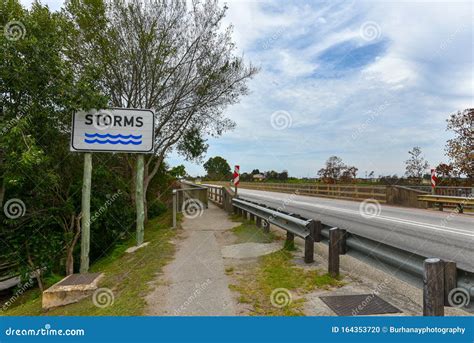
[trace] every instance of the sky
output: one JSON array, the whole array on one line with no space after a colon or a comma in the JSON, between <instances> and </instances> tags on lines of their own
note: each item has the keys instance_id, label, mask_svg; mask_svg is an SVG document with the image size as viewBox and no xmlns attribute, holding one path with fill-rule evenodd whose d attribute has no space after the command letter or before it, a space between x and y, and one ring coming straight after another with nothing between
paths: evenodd
<instances>
[{"instance_id":1,"label":"sky","mask_svg":"<svg viewBox=\"0 0 474 343\"><path fill-rule=\"evenodd\" d=\"M260 72L249 82L250 94L242 98L240 103L227 108L225 114L237 123L237 128L217 139L208 139L209 148L204 160L220 154L232 165L241 165L241 172L259 170L288 170L291 177L314 177L329 156L340 156L346 164L359 167L359 177L364 177L366 172L374 171L375 175L404 174L404 161L408 159L408 151L415 146L420 146L425 157L433 167L448 160L444 153L445 143L453 135L446 131L446 120L451 113L474 106L473 26L474 2L461 2L313 1L227 1L228 11L224 24L233 26L237 52L247 62L260 68ZM189 175L204 175L203 163L190 163L172 153L166 161L172 166L184 163ZM62 0L43 0L53 9L60 8Z\"/></svg>"}]
</instances>

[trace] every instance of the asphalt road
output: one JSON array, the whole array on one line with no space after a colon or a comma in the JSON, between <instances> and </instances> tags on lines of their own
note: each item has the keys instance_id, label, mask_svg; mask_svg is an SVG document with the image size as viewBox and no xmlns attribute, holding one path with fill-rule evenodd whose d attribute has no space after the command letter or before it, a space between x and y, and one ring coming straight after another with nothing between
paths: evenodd
<instances>
[{"instance_id":1,"label":"asphalt road","mask_svg":"<svg viewBox=\"0 0 474 343\"><path fill-rule=\"evenodd\" d=\"M455 261L460 269L474 272L474 214L459 214L449 211L442 212L430 210L406 208L368 202L368 203L273 192L242 189L238 189L241 198L266 204L285 211L299 214L305 217L320 220L325 224L338 227L365 237L427 257L438 257L450 261Z\"/></svg>"}]
</instances>

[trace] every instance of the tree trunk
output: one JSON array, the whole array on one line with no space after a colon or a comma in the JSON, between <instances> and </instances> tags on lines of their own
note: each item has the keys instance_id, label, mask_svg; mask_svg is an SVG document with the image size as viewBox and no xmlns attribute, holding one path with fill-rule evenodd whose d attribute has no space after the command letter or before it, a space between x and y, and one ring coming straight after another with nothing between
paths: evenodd
<instances>
[{"instance_id":1,"label":"tree trunk","mask_svg":"<svg viewBox=\"0 0 474 343\"><path fill-rule=\"evenodd\" d=\"M27 257L28 263L32 269L32 273L36 279L41 292L45 291L44 290L44 288L41 276L41 268L37 268L34 264L29 253L29 250L27 245L26 244Z\"/></svg>"},{"instance_id":2,"label":"tree trunk","mask_svg":"<svg viewBox=\"0 0 474 343\"><path fill-rule=\"evenodd\" d=\"M66 275L70 275L74 273L74 249L78 240L80 236L81 230L80 219L81 221L81 215L78 216L74 218L74 227L76 231L73 239L69 245L67 246L66 267Z\"/></svg>"}]
</instances>

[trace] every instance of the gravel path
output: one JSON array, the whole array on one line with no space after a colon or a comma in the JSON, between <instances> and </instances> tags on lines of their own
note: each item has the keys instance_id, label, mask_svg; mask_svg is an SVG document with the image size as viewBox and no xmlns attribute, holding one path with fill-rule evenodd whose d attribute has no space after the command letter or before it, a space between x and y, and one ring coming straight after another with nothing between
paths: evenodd
<instances>
[{"instance_id":1,"label":"gravel path","mask_svg":"<svg viewBox=\"0 0 474 343\"><path fill-rule=\"evenodd\" d=\"M222 246L216 237L218 233L232 228L241 224L229 221L227 213L210 203L209 208L204 211L202 215L194 219L184 218L182 224L183 232L180 240L177 244L177 250L175 258L164 270L165 283L158 281L163 279L163 275L157 277L155 282L156 288L146 299L148 304L146 315L193 316L230 316L236 314L234 301L228 287L229 281L225 273L224 260L221 252Z\"/></svg>"}]
</instances>

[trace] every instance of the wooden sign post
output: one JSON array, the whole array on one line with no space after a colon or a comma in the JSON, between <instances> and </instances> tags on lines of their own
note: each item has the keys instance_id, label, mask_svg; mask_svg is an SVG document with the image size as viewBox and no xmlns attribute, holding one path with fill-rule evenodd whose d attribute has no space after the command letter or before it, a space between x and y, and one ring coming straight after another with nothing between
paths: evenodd
<instances>
[{"instance_id":1,"label":"wooden sign post","mask_svg":"<svg viewBox=\"0 0 474 343\"><path fill-rule=\"evenodd\" d=\"M112 108L114 109L82 111L74 114L73 121L71 143L71 151L84 152L84 171L82 193L81 251L81 259L80 272L85 273L89 271L90 232L91 221L90 208L92 165L92 152L109 152L138 153L136 171L136 228L137 246L143 244L144 238L145 199L144 194L144 153L153 153L154 137L154 113L150 110L143 110L120 108Z\"/></svg>"},{"instance_id":2,"label":"wooden sign post","mask_svg":"<svg viewBox=\"0 0 474 343\"><path fill-rule=\"evenodd\" d=\"M84 171L83 175L82 198L82 202L81 206L82 210L81 229L81 254L80 273L86 273L89 269L89 261L90 239L90 203L91 187L92 165L92 153L84 153Z\"/></svg>"}]
</instances>

